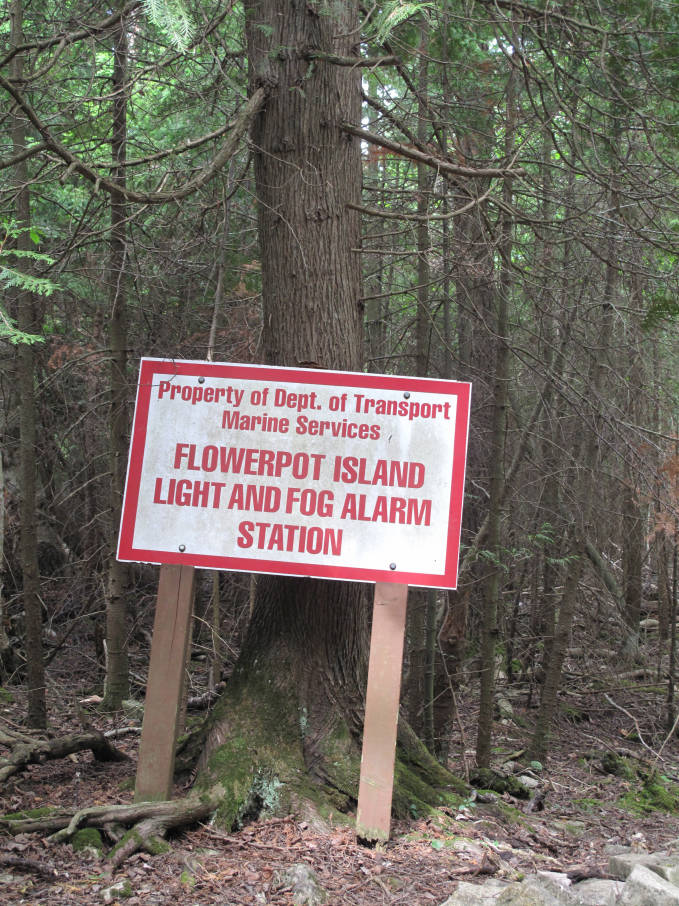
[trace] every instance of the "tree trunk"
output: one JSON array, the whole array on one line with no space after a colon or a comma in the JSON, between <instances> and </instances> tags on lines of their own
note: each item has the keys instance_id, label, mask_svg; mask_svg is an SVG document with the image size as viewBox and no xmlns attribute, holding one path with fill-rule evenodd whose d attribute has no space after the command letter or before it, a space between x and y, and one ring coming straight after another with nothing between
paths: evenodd
<instances>
[{"instance_id":1,"label":"tree trunk","mask_svg":"<svg viewBox=\"0 0 679 906\"><path fill-rule=\"evenodd\" d=\"M46 724L45 672L43 659L42 612L37 546L36 485L37 476L36 431L35 367L34 346L29 342L20 342L18 349L17 376L21 401L20 416L20 466L21 482L20 505L21 538L20 543L25 621L25 637L27 668L28 702L27 724L35 728L44 728ZM24 161L15 166L16 201L15 208L17 225L20 231L16 239L17 250L26 251L32 246L28 231L30 226L30 200L27 165ZM38 317L33 293L22 289L17 296L17 323L20 331L35 335L38 331ZM14 0L10 9L11 46L16 47L23 41L23 9L21 0ZM13 153L18 154L26 148L26 123L16 108L11 118ZM10 64L12 77L16 85L21 82L23 74L23 54L16 54Z\"/></svg>"},{"instance_id":2,"label":"tree trunk","mask_svg":"<svg viewBox=\"0 0 679 906\"><path fill-rule=\"evenodd\" d=\"M4 577L5 573L4 566L5 562L4 555L5 521L5 487L3 463L0 455L0 686L4 683L6 679L13 671L13 654L7 630L7 618L4 597Z\"/></svg>"},{"instance_id":3,"label":"tree trunk","mask_svg":"<svg viewBox=\"0 0 679 906\"><path fill-rule=\"evenodd\" d=\"M107 648L104 708L117 711L129 694L127 644L127 612L128 566L116 559L117 541L124 489L127 458L127 339L125 283L126 237L126 206L121 195L111 195L111 226L108 277L110 321L109 327L110 349L110 445L111 471L110 500L111 509L109 579L106 613L106 638ZM126 77L128 49L126 27L123 22L115 34L112 86L113 99L112 134L112 179L124 187L127 125L127 98Z\"/></svg>"},{"instance_id":4,"label":"tree trunk","mask_svg":"<svg viewBox=\"0 0 679 906\"><path fill-rule=\"evenodd\" d=\"M509 213L502 217L501 254L501 269L496 290L496 353L491 441L487 548L494 559L483 587L483 612L480 641L480 695L476 755L477 767L488 768L490 764L495 682L495 652L498 635L498 612L502 591L502 565L500 561L501 522L505 477L505 454L510 356L508 311L511 285L510 274L512 247L512 222ZM513 150L515 122L514 69L512 65L507 85L505 155L509 159ZM508 179L502 189L507 211L512 207L512 188Z\"/></svg>"},{"instance_id":5,"label":"tree trunk","mask_svg":"<svg viewBox=\"0 0 679 906\"><path fill-rule=\"evenodd\" d=\"M267 363L358 370L362 365L361 294L358 254L360 239L358 214L345 205L358 202L362 181L359 142L340 131L341 121L360 121L360 70L304 59L306 47L348 56L356 53L358 13L356 1L348 0L318 15L313 7L284 0L248 0L246 11L251 91L264 84L270 87L268 102L253 127L263 286L263 343ZM328 793L335 808L347 809L357 797L360 741L370 613L364 586L352 583L259 576L251 621L236 668L217 707L199 766L203 783L220 782L226 791L216 819L230 826L249 811L286 809ZM425 749L402 728L400 741L409 743L411 758L435 773ZM416 795L413 787L402 800Z\"/></svg>"},{"instance_id":6,"label":"tree trunk","mask_svg":"<svg viewBox=\"0 0 679 906\"><path fill-rule=\"evenodd\" d=\"M641 503L642 494L639 485L638 463L631 461L629 452L624 467L622 502L622 551L625 604L624 618L632 640L638 640L642 606L642 573L646 547L644 527L646 519L645 507ZM645 385L644 364L640 346L641 342L640 332L632 317L629 327L626 368L628 377L626 407L628 420L635 424L642 424L642 409L643 389ZM631 278L631 305L633 309L643 305L644 295L639 277L635 274Z\"/></svg>"},{"instance_id":7,"label":"tree trunk","mask_svg":"<svg viewBox=\"0 0 679 906\"><path fill-rule=\"evenodd\" d=\"M559 606L554 636L545 667L545 677L539 709L529 750L533 759L544 760L549 749L551 728L556 712L563 665L576 608L578 590L586 554L586 538L593 507L594 478L600 455L599 442L602 414L596 408L593 412L592 424L585 424L576 459L576 466L580 480L575 476L571 486L579 488L577 498L581 503L581 511L573 515L572 528L569 532L570 546L565 546L571 558ZM588 373L588 388L594 402L601 397L608 364L618 281L618 273L614 263L616 259L616 239L611 225L607 245L607 258L601 315ZM610 209L616 210L615 197L611 192Z\"/></svg>"}]
</instances>

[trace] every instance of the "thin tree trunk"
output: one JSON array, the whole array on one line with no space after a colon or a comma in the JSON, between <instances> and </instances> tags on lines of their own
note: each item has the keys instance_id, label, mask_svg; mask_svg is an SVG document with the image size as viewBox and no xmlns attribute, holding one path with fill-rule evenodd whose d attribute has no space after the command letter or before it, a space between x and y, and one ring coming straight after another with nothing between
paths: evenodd
<instances>
[{"instance_id":1,"label":"thin tree trunk","mask_svg":"<svg viewBox=\"0 0 679 906\"><path fill-rule=\"evenodd\" d=\"M425 677L427 666L427 647L426 632L427 610L427 590L420 588L412 588L408 596L407 619L407 671L403 694L408 723L419 736L424 736L424 717L426 704L425 695Z\"/></svg>"},{"instance_id":2,"label":"thin tree trunk","mask_svg":"<svg viewBox=\"0 0 679 906\"><path fill-rule=\"evenodd\" d=\"M511 286L510 274L512 247L512 220L505 214L502 223L501 252L502 261L500 278L496 293L496 326L497 345L493 402L493 415L490 454L490 475L487 546L494 560L483 588L483 612L480 645L480 698L476 753L477 766L488 768L490 763L495 683L495 651L498 635L498 610L501 594L500 531L505 478L505 449L507 425L508 390L510 356L508 311ZM507 87L505 155L509 158L513 149L515 121L514 70L511 66ZM504 188L504 198L507 208L511 208L511 184L506 180Z\"/></svg>"},{"instance_id":3,"label":"thin tree trunk","mask_svg":"<svg viewBox=\"0 0 679 906\"><path fill-rule=\"evenodd\" d=\"M581 480L574 479L573 486L578 488L577 499L582 502L582 509L574 518L569 534L570 544L566 548L570 556L569 568L559 605L555 632L545 670L545 676L538 714L529 749L533 759L544 760L549 748L551 727L555 716L563 666L576 607L578 590L586 554L586 535L589 525L593 503L594 476L599 456L599 432L602 413L594 411L593 424L585 426L576 461ZM603 387L613 323L613 316L617 280L615 238L611 224L607 248L607 259L601 316L596 345L591 352L588 386L593 401L599 400ZM611 192L610 210L617 210L615 199Z\"/></svg>"},{"instance_id":4,"label":"thin tree trunk","mask_svg":"<svg viewBox=\"0 0 679 906\"><path fill-rule=\"evenodd\" d=\"M425 635L426 663L424 681L424 695L423 738L427 747L432 754L437 754L438 746L438 741L436 740L434 707L437 646L437 595L435 589L427 589Z\"/></svg>"},{"instance_id":5,"label":"thin tree trunk","mask_svg":"<svg viewBox=\"0 0 679 906\"><path fill-rule=\"evenodd\" d=\"M107 656L104 707L110 710L118 710L129 693L127 642L127 599L129 576L128 565L115 559L125 479L128 422L127 415L127 325L125 271L127 247L126 224L126 206L122 196L113 194L111 198L111 226L108 276L110 321L109 325L110 355L110 445L111 469L110 502L111 511L109 577L106 623ZM127 89L126 82L128 43L125 23L121 23L114 37L112 90L113 95L112 128L112 178L124 188L127 132Z\"/></svg>"},{"instance_id":6,"label":"thin tree trunk","mask_svg":"<svg viewBox=\"0 0 679 906\"><path fill-rule=\"evenodd\" d=\"M411 591L408 610L409 622L407 639L410 652L410 666L407 691L409 723L418 735L426 738L426 715L430 714L431 702L427 701L427 685L426 678L434 670L430 659L434 653L430 645L427 630L428 623L429 596L427 591L419 589ZM430 236L429 226L425 218L429 207L429 170L424 164L417 164L417 211L421 218L417 226L417 306L416 329L416 372L418 376L426 376L429 368L429 341L431 329L429 303L429 290L430 270L429 266ZM428 29L427 22L423 19L420 25L418 96L418 119L417 134L419 142L424 146L428 137L427 108L428 84L428 66L427 61ZM430 732L430 752L433 748L433 727Z\"/></svg>"},{"instance_id":7,"label":"thin tree trunk","mask_svg":"<svg viewBox=\"0 0 679 906\"><path fill-rule=\"evenodd\" d=\"M625 598L625 619L632 641L638 640L642 605L642 572L645 550L644 525L644 513L640 498L640 492L637 472L638 468L634 462L626 461L624 469L624 480L622 518L623 534L623 579ZM629 357L627 393L627 409L629 421L638 425L641 415L641 402L644 384L644 371L637 326L632 315L627 353ZM632 274L631 283L632 295L631 306L632 310L643 307L643 294L639 276Z\"/></svg>"},{"instance_id":8,"label":"thin tree trunk","mask_svg":"<svg viewBox=\"0 0 679 906\"><path fill-rule=\"evenodd\" d=\"M676 527L673 556L673 573L670 615L670 641L667 698L666 727L668 732L673 728L675 719L676 704L675 700L676 694L677 637L677 611L678 597L679 545L676 540L679 529L679 525L675 522Z\"/></svg>"},{"instance_id":9,"label":"thin tree trunk","mask_svg":"<svg viewBox=\"0 0 679 906\"><path fill-rule=\"evenodd\" d=\"M429 363L430 314L429 309L429 248L430 242L429 227L426 218L429 205L428 193L429 189L429 168L420 162L417 166L417 212L420 217L417 226L417 296L416 343L416 372L418 376L427 376ZM427 120L428 69L427 60L428 29L426 19L423 19L420 26L418 97L418 140L422 145L426 144L428 135Z\"/></svg>"},{"instance_id":10,"label":"thin tree trunk","mask_svg":"<svg viewBox=\"0 0 679 906\"><path fill-rule=\"evenodd\" d=\"M20 470L21 476L20 507L21 539L20 544L25 620L25 635L27 666L28 704L27 722L30 727L44 728L47 724L42 632L42 612L37 545L36 485L37 481L35 371L34 346L23 341L18 348L18 382L21 401L20 418ZM16 188L15 212L17 225L20 231L16 241L18 250L30 250L31 242L28 232L30 224L30 198L26 161L16 164L14 176ZM35 335L39 329L39 319L33 294L22 289L17 295L17 320L19 331ZM10 45L15 47L23 43L23 8L21 0L13 0L10 11ZM11 118L13 152L17 154L24 150L26 143L26 124L16 108ZM17 53L11 62L11 73L15 84L19 84L23 76L23 54Z\"/></svg>"}]
</instances>

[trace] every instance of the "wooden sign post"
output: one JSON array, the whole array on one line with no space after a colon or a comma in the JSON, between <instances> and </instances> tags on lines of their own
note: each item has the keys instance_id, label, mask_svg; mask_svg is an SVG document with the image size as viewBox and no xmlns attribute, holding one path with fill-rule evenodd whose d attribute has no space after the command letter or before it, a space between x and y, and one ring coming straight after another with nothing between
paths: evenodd
<instances>
[{"instance_id":1,"label":"wooden sign post","mask_svg":"<svg viewBox=\"0 0 679 906\"><path fill-rule=\"evenodd\" d=\"M135 790L135 802L171 799L176 747L189 644L193 606L195 569L189 566L162 565L160 573L142 730Z\"/></svg>"},{"instance_id":2,"label":"wooden sign post","mask_svg":"<svg viewBox=\"0 0 679 906\"><path fill-rule=\"evenodd\" d=\"M440 379L165 359L142 359L117 554L124 561L162 564L136 789L136 800L165 798L170 795L186 653L189 640L194 567L376 583L358 818L359 835L372 839L388 839L407 590L409 585L449 588L456 586L470 397L469 384Z\"/></svg>"},{"instance_id":3,"label":"wooden sign post","mask_svg":"<svg viewBox=\"0 0 679 906\"><path fill-rule=\"evenodd\" d=\"M372 841L385 841L389 839L395 756L408 586L399 584L377 583L375 588L361 765L356 830L357 838Z\"/></svg>"}]
</instances>

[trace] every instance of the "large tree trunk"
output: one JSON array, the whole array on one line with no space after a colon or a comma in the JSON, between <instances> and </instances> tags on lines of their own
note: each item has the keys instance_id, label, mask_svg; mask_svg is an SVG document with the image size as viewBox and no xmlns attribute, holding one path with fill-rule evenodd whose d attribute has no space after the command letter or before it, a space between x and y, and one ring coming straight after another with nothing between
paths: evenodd
<instances>
[{"instance_id":1,"label":"large tree trunk","mask_svg":"<svg viewBox=\"0 0 679 906\"><path fill-rule=\"evenodd\" d=\"M305 60L303 51L308 48L348 56L356 53L358 4L348 0L318 14L311 5L282 0L250 0L246 4L251 91L264 84L270 88L269 98L253 129L263 284L263 344L267 363L358 370L362 363L362 312L358 249L360 241L359 216L346 205L360 201L361 169L359 142L343 133L339 123L360 121L360 70ZM252 619L236 669L217 708L200 763L202 783L220 783L226 791L217 819L231 825L251 809L285 810L326 792L335 808L349 808L357 794L370 609L365 587L355 584L263 576L258 578ZM428 761L405 728L400 739L410 742L411 759Z\"/></svg>"}]
</instances>

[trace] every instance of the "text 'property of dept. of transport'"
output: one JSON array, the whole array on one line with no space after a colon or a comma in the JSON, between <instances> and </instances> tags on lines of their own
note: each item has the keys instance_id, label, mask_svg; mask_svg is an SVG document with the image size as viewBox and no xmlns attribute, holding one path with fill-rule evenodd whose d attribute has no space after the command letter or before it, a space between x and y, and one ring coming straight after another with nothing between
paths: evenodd
<instances>
[{"instance_id":1,"label":"text 'property of dept. of transport'","mask_svg":"<svg viewBox=\"0 0 679 906\"><path fill-rule=\"evenodd\" d=\"M212 568L446 587L456 585L470 393L469 384L443 380L142 358L118 551L120 560L182 564Z\"/></svg>"}]
</instances>

